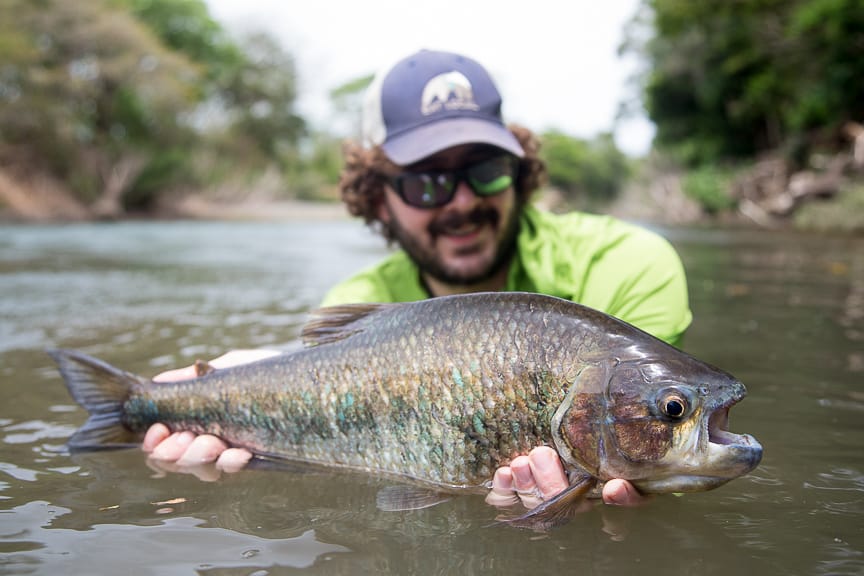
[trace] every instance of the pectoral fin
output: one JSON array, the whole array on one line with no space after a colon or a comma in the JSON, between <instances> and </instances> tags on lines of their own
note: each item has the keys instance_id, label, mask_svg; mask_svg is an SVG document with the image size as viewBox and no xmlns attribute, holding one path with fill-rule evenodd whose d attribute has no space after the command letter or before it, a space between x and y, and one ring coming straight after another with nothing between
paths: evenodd
<instances>
[{"instance_id":1,"label":"pectoral fin","mask_svg":"<svg viewBox=\"0 0 864 576\"><path fill-rule=\"evenodd\" d=\"M376 496L376 503L379 510L386 511L401 511L423 509L451 500L451 495L444 494L427 489L411 486L396 485L382 488Z\"/></svg>"},{"instance_id":2,"label":"pectoral fin","mask_svg":"<svg viewBox=\"0 0 864 576\"><path fill-rule=\"evenodd\" d=\"M538 530L546 530L563 524L570 520L577 512L578 506L597 483L597 479L589 475L584 475L578 477L570 486L556 496L522 515L514 518L497 518L500 522L521 528L528 528Z\"/></svg>"}]
</instances>

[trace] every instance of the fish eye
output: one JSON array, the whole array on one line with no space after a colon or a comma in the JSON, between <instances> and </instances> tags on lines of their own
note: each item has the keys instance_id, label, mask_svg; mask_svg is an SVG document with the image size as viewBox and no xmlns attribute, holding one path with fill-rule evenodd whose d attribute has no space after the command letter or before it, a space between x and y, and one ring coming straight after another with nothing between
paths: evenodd
<instances>
[{"instance_id":1,"label":"fish eye","mask_svg":"<svg viewBox=\"0 0 864 576\"><path fill-rule=\"evenodd\" d=\"M686 386L682 386L674 383L673 385L659 389L654 397L654 414L659 417L672 422L678 422L682 421L690 416L698 402L698 398L694 398L696 391Z\"/></svg>"},{"instance_id":2,"label":"fish eye","mask_svg":"<svg viewBox=\"0 0 864 576\"><path fill-rule=\"evenodd\" d=\"M662 395L658 400L658 407L663 415L672 420L679 420L685 417L688 411L689 407L688 401L680 391L674 390Z\"/></svg>"},{"instance_id":3,"label":"fish eye","mask_svg":"<svg viewBox=\"0 0 864 576\"><path fill-rule=\"evenodd\" d=\"M685 411L685 408L682 400L678 398L671 398L666 400L663 409L664 414L672 418L678 418L682 417Z\"/></svg>"}]
</instances>

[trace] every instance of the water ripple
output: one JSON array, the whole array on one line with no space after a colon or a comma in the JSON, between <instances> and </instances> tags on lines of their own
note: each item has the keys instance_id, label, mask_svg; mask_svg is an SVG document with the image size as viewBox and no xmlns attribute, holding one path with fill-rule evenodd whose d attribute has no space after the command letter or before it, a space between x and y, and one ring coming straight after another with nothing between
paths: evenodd
<instances>
[{"instance_id":1,"label":"water ripple","mask_svg":"<svg viewBox=\"0 0 864 576\"><path fill-rule=\"evenodd\" d=\"M828 472L819 473L818 477L821 481L820 483L804 482L804 488L822 490L841 490L864 491L864 476L861 471L849 468L835 468Z\"/></svg>"},{"instance_id":2,"label":"water ripple","mask_svg":"<svg viewBox=\"0 0 864 576\"><path fill-rule=\"evenodd\" d=\"M3 438L3 442L7 444L31 444L44 439L68 439L75 431L75 426L64 425L37 420L33 420L3 427L4 432L8 433Z\"/></svg>"},{"instance_id":3,"label":"water ripple","mask_svg":"<svg viewBox=\"0 0 864 576\"><path fill-rule=\"evenodd\" d=\"M774 549L776 544L765 539L765 534L770 532L769 528L776 522L772 519L764 518L757 518L739 513L721 513L706 514L706 519L721 527L737 540L741 541L742 545L752 549L765 551Z\"/></svg>"},{"instance_id":4,"label":"water ripple","mask_svg":"<svg viewBox=\"0 0 864 576\"><path fill-rule=\"evenodd\" d=\"M162 569L192 573L202 569L243 569L246 573L278 566L300 569L311 567L317 560L333 555L353 552L347 547L319 540L314 530L307 530L295 537L269 539L220 528L204 527L201 519L189 517L168 518L154 526L97 524L85 532L51 526L55 517L69 513L69 509L58 507L44 501L31 501L12 510L0 513L14 516L16 522L0 532L7 552L18 552L13 556L7 556L7 567L40 566L39 571L46 573L92 573L94 561L98 561L101 573L127 573L130 566L147 566L156 574ZM122 554L105 552L110 550L123 550Z\"/></svg>"},{"instance_id":5,"label":"water ripple","mask_svg":"<svg viewBox=\"0 0 864 576\"><path fill-rule=\"evenodd\" d=\"M29 482L34 482L37 480L37 476L43 473L40 471L32 470L18 466L14 464L5 462L0 462L0 472L3 472L18 480Z\"/></svg>"},{"instance_id":6,"label":"water ripple","mask_svg":"<svg viewBox=\"0 0 864 576\"><path fill-rule=\"evenodd\" d=\"M819 496L818 507L813 513L826 513L832 515L836 515L858 517L864 515L864 499L861 495L864 490L864 477L858 470L847 468L836 468L828 472L824 472L817 475L818 481L805 481L802 486L806 490L815 491Z\"/></svg>"}]
</instances>

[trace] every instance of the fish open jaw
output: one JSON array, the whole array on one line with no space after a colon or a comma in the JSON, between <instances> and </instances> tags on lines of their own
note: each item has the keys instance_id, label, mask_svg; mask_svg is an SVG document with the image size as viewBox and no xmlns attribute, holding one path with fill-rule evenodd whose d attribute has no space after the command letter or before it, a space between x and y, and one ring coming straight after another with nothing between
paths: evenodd
<instances>
[{"instance_id":1,"label":"fish open jaw","mask_svg":"<svg viewBox=\"0 0 864 576\"><path fill-rule=\"evenodd\" d=\"M739 434L733 433L728 430L729 420L729 410L733 404L728 404L717 409L710 415L708 423L708 435L710 443L728 446L753 446L755 442L752 436L745 434Z\"/></svg>"}]
</instances>

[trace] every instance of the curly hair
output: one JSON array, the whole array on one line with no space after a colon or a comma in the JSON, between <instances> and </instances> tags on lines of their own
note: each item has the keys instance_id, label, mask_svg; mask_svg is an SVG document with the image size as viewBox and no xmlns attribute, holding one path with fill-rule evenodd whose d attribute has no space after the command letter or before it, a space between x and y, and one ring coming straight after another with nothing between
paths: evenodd
<instances>
[{"instance_id":1,"label":"curly hair","mask_svg":"<svg viewBox=\"0 0 864 576\"><path fill-rule=\"evenodd\" d=\"M342 199L351 215L363 218L366 224L382 233L389 242L394 240L389 228L378 220L378 207L383 200L386 181L384 174L387 169L393 171L395 166L386 156L379 146L367 149L354 142L348 142L343 146L344 166L340 178L339 187ZM513 124L507 127L524 149L524 156L519 160L516 190L520 205L526 204L535 190L545 183L546 175L546 166L539 157L540 140L534 133L525 127Z\"/></svg>"}]
</instances>

